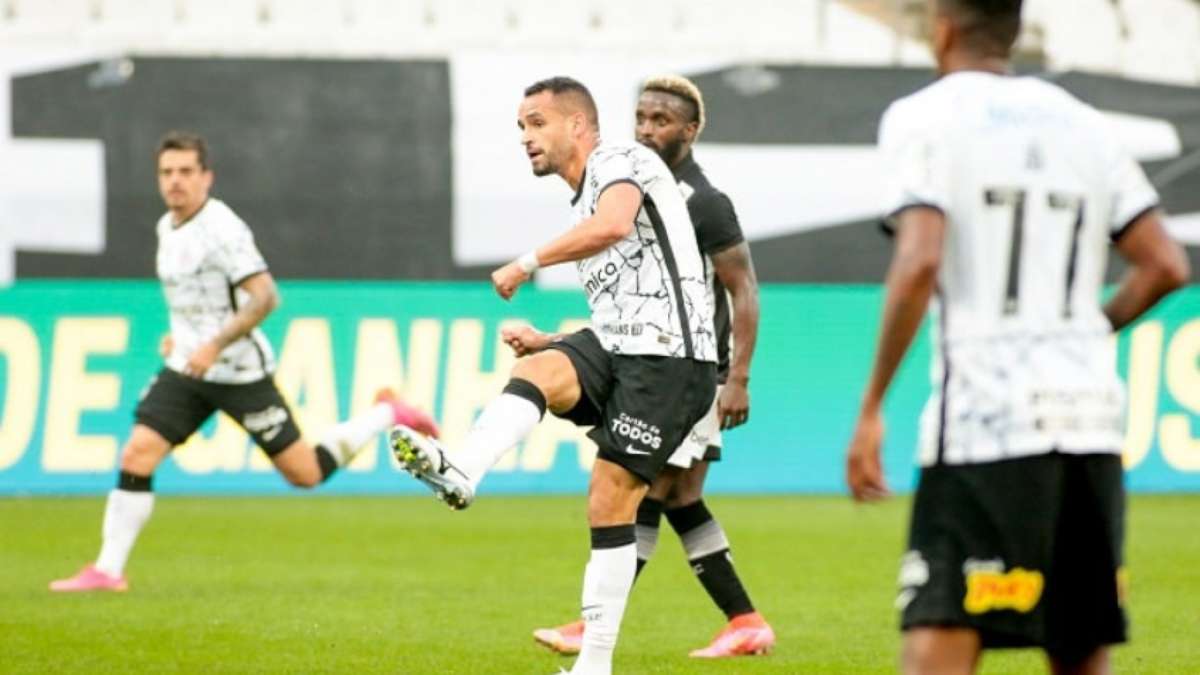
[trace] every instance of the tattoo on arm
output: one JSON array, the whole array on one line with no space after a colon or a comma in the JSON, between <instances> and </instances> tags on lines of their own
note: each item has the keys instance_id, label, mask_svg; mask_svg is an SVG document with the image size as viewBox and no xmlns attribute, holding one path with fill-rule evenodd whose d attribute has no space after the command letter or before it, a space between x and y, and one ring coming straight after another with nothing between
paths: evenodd
<instances>
[{"instance_id":1,"label":"tattoo on arm","mask_svg":"<svg viewBox=\"0 0 1200 675\"><path fill-rule=\"evenodd\" d=\"M237 287L247 291L249 298L235 313L223 327L214 339L223 349L248 334L261 323L278 304L278 293L273 279L269 273L263 272L245 280Z\"/></svg>"}]
</instances>

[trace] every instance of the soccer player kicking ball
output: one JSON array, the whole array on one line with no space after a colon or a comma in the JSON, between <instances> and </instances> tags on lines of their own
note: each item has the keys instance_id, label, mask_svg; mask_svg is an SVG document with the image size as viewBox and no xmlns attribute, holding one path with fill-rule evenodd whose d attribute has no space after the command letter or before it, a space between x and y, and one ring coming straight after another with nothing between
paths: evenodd
<instances>
[{"instance_id":1,"label":"soccer player kicking ball","mask_svg":"<svg viewBox=\"0 0 1200 675\"><path fill-rule=\"evenodd\" d=\"M467 508L485 474L503 454L531 432L546 410L591 429L589 436L600 446L590 482L587 508L593 548L583 581L582 614L585 624L581 649L572 674L610 674L619 627L636 570L635 515L646 490L691 428L709 411L716 389L716 357L711 308L703 264L685 202L669 169L653 151L636 144L601 143L596 108L588 89L572 78L556 77L529 86L518 112L523 144L536 176L559 174L573 189L574 227L565 234L492 273L496 292L508 300L537 267L575 261L592 312L591 328L569 335L516 364L504 393L484 408L462 447L452 453L416 431L400 426L393 431L392 444L400 461L454 509Z\"/></svg>"},{"instance_id":2,"label":"soccer player kicking ball","mask_svg":"<svg viewBox=\"0 0 1200 675\"><path fill-rule=\"evenodd\" d=\"M755 609L736 571L725 532L703 502L703 487L710 463L721 457L721 431L742 425L749 417L749 371L757 333L759 312L758 291L752 260L730 199L712 185L693 157L692 148L706 121L702 94L692 81L676 75L651 78L643 84L636 111L636 140L657 153L670 168L685 197L714 297L714 323L717 337L719 390L708 413L691 431L652 484L637 513L637 576L655 551L663 512L685 546L689 566L729 621L710 644L689 654L697 659L766 654L776 642L773 630ZM578 654L584 626L582 620L555 627L534 630L534 640L561 654ZM505 337L519 356L546 348L554 337L525 327L511 330Z\"/></svg>"},{"instance_id":3,"label":"soccer player kicking ball","mask_svg":"<svg viewBox=\"0 0 1200 675\"><path fill-rule=\"evenodd\" d=\"M170 314L170 332L160 346L166 365L150 382L136 409L132 434L123 451L117 488L109 493L103 523L103 543L97 560L72 577L50 583L51 591L127 590L124 568L134 543L153 510L152 474L173 447L183 442L218 409L239 422L292 485L309 488L319 485L353 458L361 447L393 424L404 423L436 435L436 428L430 418L401 404L388 389L378 392L375 407L326 431L315 447L302 439L291 412L272 379L274 361L271 348L258 326L279 302L276 286L246 224L224 203L208 195L214 176L209 166L207 144L201 136L173 131L163 138L157 153L159 190L168 210L157 223L157 268Z\"/></svg>"},{"instance_id":4,"label":"soccer player kicking ball","mask_svg":"<svg viewBox=\"0 0 1200 675\"><path fill-rule=\"evenodd\" d=\"M1009 54L1020 28L1021 0L933 0L933 45L941 79L892 105L882 119L879 140L889 182L886 199L897 244L889 272L877 353L847 457L847 482L856 500L874 500L887 494L880 461L883 396L933 297L934 320L933 391L922 419L919 453L920 475L899 579L904 673L970 673L976 668L983 648L1029 646L1045 650L1052 673L1110 673L1108 645L1126 641L1123 584L1124 497L1122 460L1124 392L1115 365L1112 336L1189 278L1185 253L1166 235L1156 193L1099 113L1048 81L1009 74ZM1130 266L1119 288L1102 307L1101 296L1109 240Z\"/></svg>"}]
</instances>

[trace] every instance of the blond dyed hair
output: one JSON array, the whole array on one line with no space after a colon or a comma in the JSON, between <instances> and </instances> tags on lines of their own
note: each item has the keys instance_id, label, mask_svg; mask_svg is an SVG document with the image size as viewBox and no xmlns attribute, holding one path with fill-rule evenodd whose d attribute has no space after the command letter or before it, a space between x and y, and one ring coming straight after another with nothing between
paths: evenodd
<instances>
[{"instance_id":1,"label":"blond dyed hair","mask_svg":"<svg viewBox=\"0 0 1200 675\"><path fill-rule=\"evenodd\" d=\"M641 91L645 92L650 91L661 92L677 96L692 103L695 107L697 115L697 139L704 128L706 123L706 116L705 107L702 95L698 87L688 78L677 75L660 75L648 79L643 83Z\"/></svg>"}]
</instances>

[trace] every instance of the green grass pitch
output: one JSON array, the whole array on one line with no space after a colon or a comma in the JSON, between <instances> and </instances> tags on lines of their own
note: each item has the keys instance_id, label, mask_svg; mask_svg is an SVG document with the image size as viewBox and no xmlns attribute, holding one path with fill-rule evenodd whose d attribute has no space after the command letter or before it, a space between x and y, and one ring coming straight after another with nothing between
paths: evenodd
<instances>
[{"instance_id":1,"label":"green grass pitch","mask_svg":"<svg viewBox=\"0 0 1200 675\"><path fill-rule=\"evenodd\" d=\"M128 594L57 596L45 590L48 580L70 573L96 553L103 502L99 499L0 499L0 673L449 673L550 674L571 663L533 645L530 630L571 619L577 611L581 573L589 549L582 497L484 497L466 513L451 513L429 498L339 498L316 496L272 498L161 498L128 568L132 588ZM617 653L617 673L893 673L898 640L891 606L907 511L906 499L864 508L839 497L712 497L711 506L730 534L740 570L756 603L776 628L780 646L769 657L702 663L687 659L687 650L704 645L723 622L686 566L675 535L665 527L657 555L635 587ZM1128 554L1132 576L1133 643L1115 652L1118 673L1200 673L1200 496L1144 496L1131 500ZM1043 672L1040 655L1026 651L990 653L984 660L984 673Z\"/></svg>"}]
</instances>

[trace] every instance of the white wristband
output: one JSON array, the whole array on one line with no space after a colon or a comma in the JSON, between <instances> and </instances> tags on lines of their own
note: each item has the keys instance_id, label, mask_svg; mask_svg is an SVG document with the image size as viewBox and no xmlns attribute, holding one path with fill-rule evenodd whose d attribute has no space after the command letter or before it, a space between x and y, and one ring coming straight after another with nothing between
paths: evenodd
<instances>
[{"instance_id":1,"label":"white wristband","mask_svg":"<svg viewBox=\"0 0 1200 675\"><path fill-rule=\"evenodd\" d=\"M516 261L517 266L527 274L531 274L540 267L537 257L536 250L532 250L519 257Z\"/></svg>"}]
</instances>

